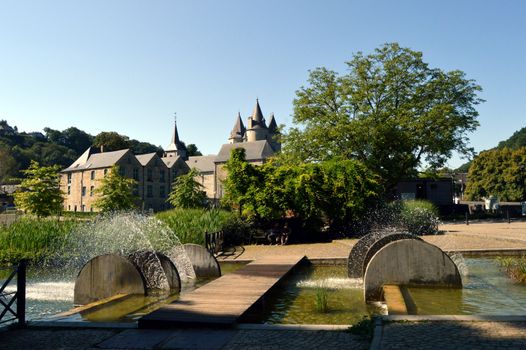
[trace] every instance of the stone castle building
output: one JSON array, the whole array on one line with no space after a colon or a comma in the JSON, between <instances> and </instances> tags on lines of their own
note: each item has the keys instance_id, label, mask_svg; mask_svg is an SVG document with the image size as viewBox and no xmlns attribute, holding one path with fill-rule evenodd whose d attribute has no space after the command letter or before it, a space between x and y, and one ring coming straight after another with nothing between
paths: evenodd
<instances>
[{"instance_id":1,"label":"stone castle building","mask_svg":"<svg viewBox=\"0 0 526 350\"><path fill-rule=\"evenodd\" d=\"M210 200L218 200L224 195L222 181L226 178L225 163L229 159L232 148L244 148L246 152L246 158L249 163L260 165L281 149L277 124L272 113L267 124L257 100L254 109L245 126L239 113L227 143L222 145L217 155L197 156L188 156L188 152L184 144L179 138L177 127L175 123L171 141L162 158L155 153L135 155L129 149L107 152L91 147L84 152L75 162L61 172L61 191L65 193L64 210L69 211L91 212L97 210L93 205L97 198L96 190L100 185L100 181L114 165L119 165L120 174L138 181L133 193L139 197L138 206L143 209L158 211L168 209L169 205L166 201L175 177L188 172L192 168L196 168L200 173L195 179L203 185L203 189Z\"/></svg>"}]
</instances>

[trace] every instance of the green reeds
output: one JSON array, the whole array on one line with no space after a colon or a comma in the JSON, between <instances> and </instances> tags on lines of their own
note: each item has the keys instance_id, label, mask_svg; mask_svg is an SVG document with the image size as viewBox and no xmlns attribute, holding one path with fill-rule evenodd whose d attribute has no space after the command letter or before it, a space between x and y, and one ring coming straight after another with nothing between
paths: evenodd
<instances>
[{"instance_id":1,"label":"green reeds","mask_svg":"<svg viewBox=\"0 0 526 350\"><path fill-rule=\"evenodd\" d=\"M222 230L228 223L232 221L235 215L228 211L217 209L174 209L156 214L157 218L166 223L177 236L182 243L191 243L204 245L204 234L207 232L214 232Z\"/></svg>"},{"instance_id":2,"label":"green reeds","mask_svg":"<svg viewBox=\"0 0 526 350\"><path fill-rule=\"evenodd\" d=\"M23 217L8 227L0 227L0 264L4 264L18 261L21 259L26 259L33 262L44 259L50 258L62 251L62 249L66 241L67 236L77 224L75 221L71 220L60 221L56 219L40 219L28 217Z\"/></svg>"},{"instance_id":3,"label":"green reeds","mask_svg":"<svg viewBox=\"0 0 526 350\"><path fill-rule=\"evenodd\" d=\"M498 263L505 271L508 276L512 279L520 283L526 283L526 257L500 257L496 259Z\"/></svg>"},{"instance_id":4,"label":"green reeds","mask_svg":"<svg viewBox=\"0 0 526 350\"><path fill-rule=\"evenodd\" d=\"M315 308L317 312L322 313L326 313L329 311L328 302L328 290L326 287L322 286L316 289L315 300Z\"/></svg>"}]
</instances>

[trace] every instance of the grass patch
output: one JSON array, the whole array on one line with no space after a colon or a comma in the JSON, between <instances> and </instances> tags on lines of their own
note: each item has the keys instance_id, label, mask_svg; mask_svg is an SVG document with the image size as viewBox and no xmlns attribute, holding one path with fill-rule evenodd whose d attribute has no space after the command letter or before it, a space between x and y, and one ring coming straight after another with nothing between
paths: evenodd
<instances>
[{"instance_id":1,"label":"grass patch","mask_svg":"<svg viewBox=\"0 0 526 350\"><path fill-rule=\"evenodd\" d=\"M526 283L526 257L501 257L497 258L497 262L510 278L520 283Z\"/></svg>"}]
</instances>

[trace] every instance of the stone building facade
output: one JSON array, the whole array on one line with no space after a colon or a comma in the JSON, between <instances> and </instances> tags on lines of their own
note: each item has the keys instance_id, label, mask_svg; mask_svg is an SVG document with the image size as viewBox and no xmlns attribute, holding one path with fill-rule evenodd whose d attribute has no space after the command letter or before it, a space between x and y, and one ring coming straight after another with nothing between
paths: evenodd
<instances>
[{"instance_id":1,"label":"stone building facade","mask_svg":"<svg viewBox=\"0 0 526 350\"><path fill-rule=\"evenodd\" d=\"M100 181L114 165L118 166L121 175L135 180L137 184L134 189L134 193L138 198L137 206L145 210L161 211L170 207L166 201L171 190L171 185L176 177L190 170L185 162L187 153L185 146L179 139L176 125L175 125L171 143L167 148L163 157L159 157L156 153L134 155L129 149L107 152L91 147L72 164L61 172L61 189L64 194L64 211L94 212L98 209L93 205L98 197L96 190L100 185Z\"/></svg>"},{"instance_id":2,"label":"stone building facade","mask_svg":"<svg viewBox=\"0 0 526 350\"><path fill-rule=\"evenodd\" d=\"M175 123L171 141L162 158L155 153L135 155L129 149L107 152L91 147L72 164L61 172L61 189L65 195L64 204L64 211L94 212L98 209L93 205L97 199L96 189L100 186L100 181L114 165L118 165L121 175L134 179L137 183L133 193L138 197L137 206L141 209L158 211L168 209L169 205L166 201L171 190L172 184L177 177L188 172L192 168L196 168L200 172L196 179L202 186L209 200L216 201L223 197L224 193L222 184L227 175L224 166L229 159L231 150L235 148L244 148L246 152L246 159L250 164L260 165L282 148L279 142L279 131L273 114L270 115L268 124L262 113L258 100L251 114L248 118L246 128L239 113L227 143L222 145L217 155L197 156L188 157L188 152L184 144L179 138L177 127Z\"/></svg>"}]
</instances>

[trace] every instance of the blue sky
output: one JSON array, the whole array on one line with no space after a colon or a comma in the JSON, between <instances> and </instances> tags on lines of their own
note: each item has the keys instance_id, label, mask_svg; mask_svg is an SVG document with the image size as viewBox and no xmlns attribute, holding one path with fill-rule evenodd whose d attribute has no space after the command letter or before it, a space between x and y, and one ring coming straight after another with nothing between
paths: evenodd
<instances>
[{"instance_id":1,"label":"blue sky","mask_svg":"<svg viewBox=\"0 0 526 350\"><path fill-rule=\"evenodd\" d=\"M47 1L1 0L0 5L0 117L24 131L42 130L46 126L61 130L73 125L94 135L101 131L116 131L134 138L163 146L169 143L174 111L178 116L179 135L187 143L194 143L205 153L216 153L222 143L226 142L239 110L246 121L258 96L264 114L275 113L278 123L292 124L292 101L298 88L306 83L309 69L322 66L342 72L346 69L345 62L357 51L369 52L386 42L396 42L424 53L424 58L432 66L446 70L460 69L482 86L485 91L480 96L488 101L479 107L481 127L469 137L477 152L491 147L526 125L524 110L526 66L526 1L334 1L330 0L318 1L133 1L129 0ZM463 162L455 156L449 163L454 168Z\"/></svg>"}]
</instances>

